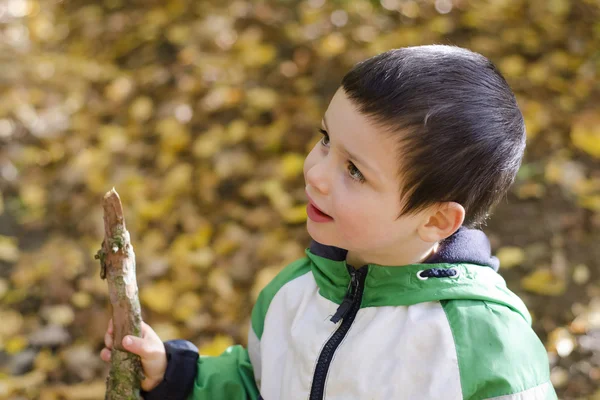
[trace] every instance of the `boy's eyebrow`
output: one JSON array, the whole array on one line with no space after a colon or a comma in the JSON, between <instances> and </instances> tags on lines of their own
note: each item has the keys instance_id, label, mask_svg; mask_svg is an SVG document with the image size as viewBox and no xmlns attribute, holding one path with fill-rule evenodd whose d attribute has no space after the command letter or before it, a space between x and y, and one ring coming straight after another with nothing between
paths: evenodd
<instances>
[{"instance_id":1,"label":"boy's eyebrow","mask_svg":"<svg viewBox=\"0 0 600 400\"><path fill-rule=\"evenodd\" d=\"M375 173L377 170L373 167L371 166L362 159L351 153L346 149L342 147L343 151L348 155L348 157L362 166L363 166ZM326 117L324 114L323 119L323 123L327 132L329 132L329 129L327 123Z\"/></svg>"}]
</instances>

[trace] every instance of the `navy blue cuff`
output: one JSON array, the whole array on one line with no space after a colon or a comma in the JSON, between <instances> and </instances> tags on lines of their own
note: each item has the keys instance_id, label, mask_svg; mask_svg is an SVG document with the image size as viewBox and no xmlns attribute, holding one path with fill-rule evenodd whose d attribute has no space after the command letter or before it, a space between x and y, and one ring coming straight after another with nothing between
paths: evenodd
<instances>
[{"instance_id":1,"label":"navy blue cuff","mask_svg":"<svg viewBox=\"0 0 600 400\"><path fill-rule=\"evenodd\" d=\"M193 384L197 374L197 362L199 355L197 347L189 341L183 340L171 340L164 343L167 359L167 366L164 378L162 382L149 392L141 391L142 398L146 400L185 400L193 388Z\"/></svg>"}]
</instances>

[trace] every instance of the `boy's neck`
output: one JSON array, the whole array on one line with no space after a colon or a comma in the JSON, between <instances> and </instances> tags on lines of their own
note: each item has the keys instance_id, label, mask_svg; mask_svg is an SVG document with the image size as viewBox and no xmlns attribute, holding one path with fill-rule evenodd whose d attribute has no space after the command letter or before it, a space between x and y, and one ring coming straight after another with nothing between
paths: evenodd
<instances>
[{"instance_id":1,"label":"boy's neck","mask_svg":"<svg viewBox=\"0 0 600 400\"><path fill-rule=\"evenodd\" d=\"M400 252L402 253L391 256L387 256L382 254L362 255L349 250L346 256L346 263L355 268L359 268L367 264L373 264L393 266L400 266L421 263L434 254L438 249L440 243L435 243L435 244L424 249L424 251L411 252Z\"/></svg>"}]
</instances>

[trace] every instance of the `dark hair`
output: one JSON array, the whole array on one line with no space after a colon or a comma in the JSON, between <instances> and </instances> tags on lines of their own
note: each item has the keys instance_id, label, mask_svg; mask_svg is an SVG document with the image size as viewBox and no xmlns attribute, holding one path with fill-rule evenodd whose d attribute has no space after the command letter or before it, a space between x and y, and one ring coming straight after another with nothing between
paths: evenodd
<instances>
[{"instance_id":1,"label":"dark hair","mask_svg":"<svg viewBox=\"0 0 600 400\"><path fill-rule=\"evenodd\" d=\"M430 45L390 50L358 63L343 77L342 88L356 108L377 126L398 139L400 154L401 199L406 199L400 215L416 213L438 202L454 201L462 205L466 213L463 225L473 228L485 222L491 209L505 196L519 169L526 143L524 120L513 93L506 81L492 63L482 55L454 46Z\"/></svg>"}]
</instances>

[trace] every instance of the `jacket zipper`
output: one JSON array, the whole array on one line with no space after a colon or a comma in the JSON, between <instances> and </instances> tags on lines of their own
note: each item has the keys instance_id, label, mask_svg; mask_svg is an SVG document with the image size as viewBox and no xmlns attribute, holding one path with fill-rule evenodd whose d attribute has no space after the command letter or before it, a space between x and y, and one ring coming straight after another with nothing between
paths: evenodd
<instances>
[{"instance_id":1,"label":"jacket zipper","mask_svg":"<svg viewBox=\"0 0 600 400\"><path fill-rule=\"evenodd\" d=\"M309 400L322 400L324 396L324 392L327 374L335 352L348 332L360 308L363 294L365 281L368 270L368 266L364 266L359 269L349 268L351 279L347 292L342 302L330 320L336 324L341 318L343 320L339 327L333 334L327 342L319 355L313 378Z\"/></svg>"}]
</instances>

